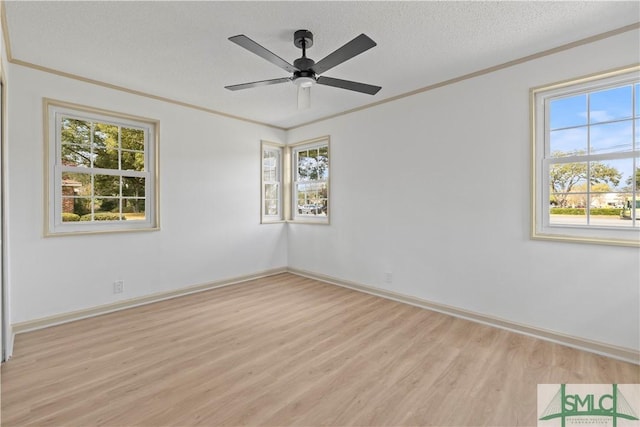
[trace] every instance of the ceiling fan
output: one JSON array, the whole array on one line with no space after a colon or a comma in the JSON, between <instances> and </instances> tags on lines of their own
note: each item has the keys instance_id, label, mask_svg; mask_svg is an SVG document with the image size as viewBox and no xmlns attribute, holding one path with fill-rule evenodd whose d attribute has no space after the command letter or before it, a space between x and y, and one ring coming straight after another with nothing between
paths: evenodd
<instances>
[{"instance_id":1,"label":"ceiling fan","mask_svg":"<svg viewBox=\"0 0 640 427\"><path fill-rule=\"evenodd\" d=\"M327 77L319 75L377 45L374 41L364 34L359 35L318 62L306 57L306 49L313 45L313 34L307 30L299 30L294 32L294 45L302 50L302 56L294 61L293 65L268 50L245 35L239 35L228 38L229 40L272 63L288 72L292 73L292 77L286 77L227 86L224 87L232 91L288 82L294 82L298 87L298 108L308 108L310 104L310 88L315 84L330 86L373 95L379 91L381 87L358 82Z\"/></svg>"}]
</instances>

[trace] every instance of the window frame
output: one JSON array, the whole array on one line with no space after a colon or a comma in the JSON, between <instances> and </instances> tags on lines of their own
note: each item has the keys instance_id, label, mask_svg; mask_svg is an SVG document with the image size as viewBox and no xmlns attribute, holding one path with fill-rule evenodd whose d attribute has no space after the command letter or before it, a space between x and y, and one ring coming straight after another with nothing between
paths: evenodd
<instances>
[{"instance_id":1,"label":"window frame","mask_svg":"<svg viewBox=\"0 0 640 427\"><path fill-rule=\"evenodd\" d=\"M260 200L260 219L262 224L271 223L280 223L285 221L285 210L284 195L286 194L285 183L285 145L279 143L261 140L260 163L260 177L261 187L260 191L261 195ZM267 215L265 211L266 189L266 184L278 184L279 187L277 203L278 207L278 215ZM264 178L264 155L266 151L278 153L278 159L276 167L277 181L266 181Z\"/></svg>"},{"instance_id":2,"label":"window frame","mask_svg":"<svg viewBox=\"0 0 640 427\"><path fill-rule=\"evenodd\" d=\"M45 194L44 207L44 237L69 235L159 230L159 180L158 176L159 156L159 121L152 119L67 102L44 98L43 103L44 127ZM125 171L113 169L85 168L89 173L129 177L145 177L145 219L132 221L96 221L62 222L62 172L73 167L62 165L61 121L62 117L70 117L82 120L125 126L143 130L145 134L145 144L144 149L145 171Z\"/></svg>"},{"instance_id":3,"label":"window frame","mask_svg":"<svg viewBox=\"0 0 640 427\"><path fill-rule=\"evenodd\" d=\"M640 164L640 141L636 140L630 151L604 154L588 154L564 157L559 160L551 157L549 150L549 102L553 99L589 93L630 84L634 86L640 82L640 65L636 65L534 88L530 89L531 160L531 238L538 240L550 240L636 247L640 246L640 227L611 227L591 225L565 225L551 224L549 210L550 191L549 172L550 165L562 163L600 161L631 158L633 162L633 175ZM634 126L639 126L640 120L638 113L632 110L632 139L638 131ZM636 192L640 191L632 179L632 185ZM635 109L635 97L632 101ZM587 123L587 128L593 125Z\"/></svg>"},{"instance_id":4,"label":"window frame","mask_svg":"<svg viewBox=\"0 0 640 427\"><path fill-rule=\"evenodd\" d=\"M332 207L330 194L331 160L331 147L329 135L320 137L291 144L287 148L289 152L290 162L290 181L289 222L328 225L330 224L330 214ZM322 180L315 180L318 182L323 182L326 184L327 194L326 198L327 202L327 212L325 216L302 215L298 213L297 196L297 171L298 167L297 162L297 152L322 147L327 146L327 155L328 161L327 174L327 178Z\"/></svg>"}]
</instances>

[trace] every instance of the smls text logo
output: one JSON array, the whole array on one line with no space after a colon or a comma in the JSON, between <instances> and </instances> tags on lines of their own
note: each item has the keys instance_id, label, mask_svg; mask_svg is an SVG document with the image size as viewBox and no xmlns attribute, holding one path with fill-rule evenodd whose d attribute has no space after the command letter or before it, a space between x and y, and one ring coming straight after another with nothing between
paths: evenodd
<instances>
[{"instance_id":1,"label":"smls text logo","mask_svg":"<svg viewBox=\"0 0 640 427\"><path fill-rule=\"evenodd\" d=\"M640 427L640 420L637 415L640 411L640 384L538 384L538 427L594 426L613 427Z\"/></svg>"}]
</instances>

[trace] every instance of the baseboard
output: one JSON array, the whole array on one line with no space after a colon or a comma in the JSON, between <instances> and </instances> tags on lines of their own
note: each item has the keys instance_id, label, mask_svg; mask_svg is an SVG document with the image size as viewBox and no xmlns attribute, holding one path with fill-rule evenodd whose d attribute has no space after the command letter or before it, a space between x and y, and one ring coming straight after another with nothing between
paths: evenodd
<instances>
[{"instance_id":1,"label":"baseboard","mask_svg":"<svg viewBox=\"0 0 640 427\"><path fill-rule=\"evenodd\" d=\"M621 347L564 334L511 321L426 300L411 296L339 279L329 276L295 268L287 268L290 273L358 291L363 292L445 314L502 329L556 343L631 363L640 365L640 353L630 348Z\"/></svg>"},{"instance_id":2,"label":"baseboard","mask_svg":"<svg viewBox=\"0 0 640 427\"><path fill-rule=\"evenodd\" d=\"M113 303L46 317L12 324L13 334L17 334L31 331L96 316L165 300L227 286L287 272L285 267L267 270L256 273L202 284L188 286L175 290L156 293L144 296L120 301Z\"/></svg>"}]
</instances>

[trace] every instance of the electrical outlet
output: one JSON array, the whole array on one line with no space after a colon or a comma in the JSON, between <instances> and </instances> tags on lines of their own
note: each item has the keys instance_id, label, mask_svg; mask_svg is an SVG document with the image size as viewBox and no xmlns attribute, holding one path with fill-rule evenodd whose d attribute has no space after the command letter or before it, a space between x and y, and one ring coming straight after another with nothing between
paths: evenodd
<instances>
[{"instance_id":1,"label":"electrical outlet","mask_svg":"<svg viewBox=\"0 0 640 427\"><path fill-rule=\"evenodd\" d=\"M387 284L391 284L393 280L393 273L391 272L385 272L384 275L384 282Z\"/></svg>"},{"instance_id":2,"label":"electrical outlet","mask_svg":"<svg viewBox=\"0 0 640 427\"><path fill-rule=\"evenodd\" d=\"M124 290L124 284L123 280L118 280L113 283L113 293L115 294L122 293Z\"/></svg>"}]
</instances>

